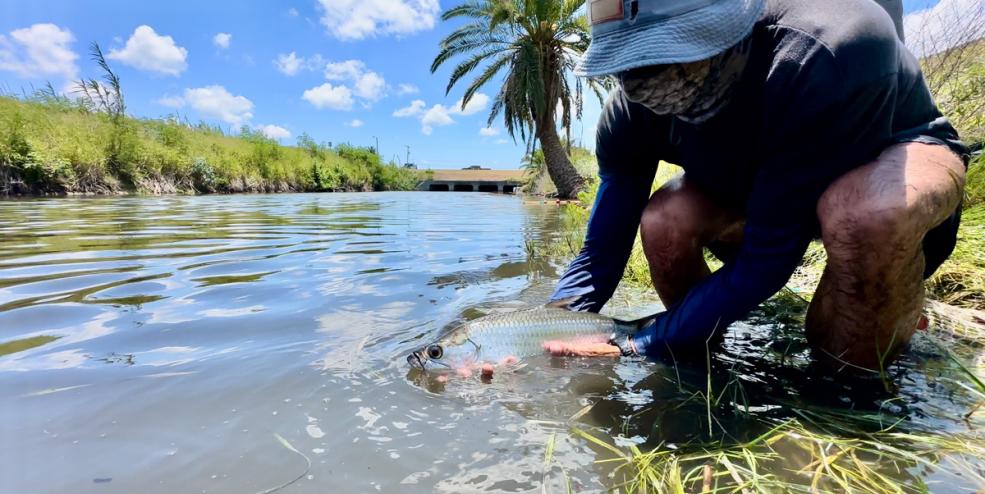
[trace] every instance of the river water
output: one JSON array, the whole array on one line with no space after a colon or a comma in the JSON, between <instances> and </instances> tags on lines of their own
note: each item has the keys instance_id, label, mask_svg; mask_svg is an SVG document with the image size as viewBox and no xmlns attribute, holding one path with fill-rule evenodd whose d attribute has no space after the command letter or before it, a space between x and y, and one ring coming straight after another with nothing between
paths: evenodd
<instances>
[{"instance_id":1,"label":"river water","mask_svg":"<svg viewBox=\"0 0 985 494\"><path fill-rule=\"evenodd\" d=\"M534 358L518 369L484 381L477 377L442 382L407 367L405 354L466 318L543 304L566 259L539 254L541 245L563 245L571 234L558 207L509 196L460 192L41 199L0 202L0 493L265 492L299 478L280 492L528 492L601 491L619 482L611 454L572 432L574 426L619 446L671 447L708 437L707 403L688 398L687 385L706 386L704 370L631 361ZM813 377L805 369L803 339L771 312L735 326L715 367L745 383L742 418L716 412L713 432L737 440L760 433L748 414L785 419L777 404L796 400L801 408L862 407L907 423L908 431L968 431L982 425L977 415L960 419L978 399L971 391L936 379L954 369L935 351L911 351L893 376L899 387L882 392ZM654 312L661 308L652 295L622 288L607 311L626 318ZM891 474L903 484L918 478L947 491L966 492L975 482L923 467Z\"/></svg>"}]
</instances>

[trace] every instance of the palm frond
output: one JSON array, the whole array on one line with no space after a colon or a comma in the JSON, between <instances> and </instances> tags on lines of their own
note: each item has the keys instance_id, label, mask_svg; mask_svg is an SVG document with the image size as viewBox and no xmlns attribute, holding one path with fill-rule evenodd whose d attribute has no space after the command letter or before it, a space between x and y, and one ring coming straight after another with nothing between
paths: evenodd
<instances>
[{"instance_id":1,"label":"palm frond","mask_svg":"<svg viewBox=\"0 0 985 494\"><path fill-rule=\"evenodd\" d=\"M442 15L442 20L446 21L460 17L481 18L487 16L487 10L486 10L488 2L480 0L472 0L456 7L446 10Z\"/></svg>"},{"instance_id":2,"label":"palm frond","mask_svg":"<svg viewBox=\"0 0 985 494\"><path fill-rule=\"evenodd\" d=\"M502 56L488 65L479 77L476 78L467 89L463 97L463 105L469 102L477 91L488 82L508 64L512 61L512 53L507 53Z\"/></svg>"},{"instance_id":3,"label":"palm frond","mask_svg":"<svg viewBox=\"0 0 985 494\"><path fill-rule=\"evenodd\" d=\"M450 93L451 90L458 81L477 67L484 61L489 58L502 53L501 49L495 48L493 49L484 51L477 53L467 60L456 66L449 78L449 82L446 88L446 94ZM463 104L467 101L463 100Z\"/></svg>"},{"instance_id":4,"label":"palm frond","mask_svg":"<svg viewBox=\"0 0 985 494\"><path fill-rule=\"evenodd\" d=\"M439 67L452 58L456 56L466 54L473 51L480 50L488 51L492 45L500 50L508 49L508 44L502 40L483 34L469 34L461 37L450 43L442 43L439 53L432 63L431 70L432 73L436 72Z\"/></svg>"}]
</instances>

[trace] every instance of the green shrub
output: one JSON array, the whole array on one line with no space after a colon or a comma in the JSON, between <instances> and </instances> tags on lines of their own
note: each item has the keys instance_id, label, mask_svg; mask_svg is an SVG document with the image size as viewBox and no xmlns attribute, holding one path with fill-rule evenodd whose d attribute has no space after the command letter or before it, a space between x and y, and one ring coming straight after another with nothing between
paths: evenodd
<instances>
[{"instance_id":1,"label":"green shrub","mask_svg":"<svg viewBox=\"0 0 985 494\"><path fill-rule=\"evenodd\" d=\"M187 153L187 139L185 136L185 130L179 123L172 121L163 121L152 127L156 133L156 140L161 144L178 152Z\"/></svg>"},{"instance_id":2,"label":"green shrub","mask_svg":"<svg viewBox=\"0 0 985 494\"><path fill-rule=\"evenodd\" d=\"M274 191L290 190L321 191L404 190L417 184L417 173L381 163L379 156L370 149L342 145L337 151L302 134L296 147L283 146L256 131L246 128L237 136L226 136L219 127L206 124L186 125L173 118L162 120L143 120L126 117L116 118L67 101L64 97L35 97L23 100L0 96L0 181L21 181L36 191L57 192L106 192L119 189L158 192L192 189L199 192ZM10 190L9 184L2 183L0 190Z\"/></svg>"},{"instance_id":3,"label":"green shrub","mask_svg":"<svg viewBox=\"0 0 985 494\"><path fill-rule=\"evenodd\" d=\"M27 140L25 120L21 112L16 110L8 114L0 116L0 150L0 161L9 166L16 167L22 166L29 158L31 148Z\"/></svg>"}]
</instances>

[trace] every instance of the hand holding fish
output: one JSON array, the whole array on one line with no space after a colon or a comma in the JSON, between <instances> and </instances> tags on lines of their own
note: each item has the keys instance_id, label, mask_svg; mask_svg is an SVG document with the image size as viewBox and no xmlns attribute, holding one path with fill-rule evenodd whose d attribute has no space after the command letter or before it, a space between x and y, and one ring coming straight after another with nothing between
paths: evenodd
<instances>
[{"instance_id":1,"label":"hand holding fish","mask_svg":"<svg viewBox=\"0 0 985 494\"><path fill-rule=\"evenodd\" d=\"M490 362L477 363L460 367L454 369L456 374L462 377L469 377L477 371L482 378L491 378L497 368L510 366L516 364L519 360L514 356L508 356L495 364ZM447 381L447 375L439 376L439 381Z\"/></svg>"},{"instance_id":2,"label":"hand holding fish","mask_svg":"<svg viewBox=\"0 0 985 494\"><path fill-rule=\"evenodd\" d=\"M560 308L546 307L530 310L489 315L463 324L441 339L410 354L407 358L408 364L426 371L434 370L468 376L477 371L486 377L491 376L497 368L515 363L522 358L547 353L556 356L617 357L622 353L619 347L608 342L614 334L633 334L646 320L626 322L588 312L574 312Z\"/></svg>"},{"instance_id":3,"label":"hand holding fish","mask_svg":"<svg viewBox=\"0 0 985 494\"><path fill-rule=\"evenodd\" d=\"M566 356L597 357L618 357L622 354L618 347L607 342L589 341L579 339L574 341L554 340L543 342L543 349L553 356L559 357Z\"/></svg>"}]
</instances>

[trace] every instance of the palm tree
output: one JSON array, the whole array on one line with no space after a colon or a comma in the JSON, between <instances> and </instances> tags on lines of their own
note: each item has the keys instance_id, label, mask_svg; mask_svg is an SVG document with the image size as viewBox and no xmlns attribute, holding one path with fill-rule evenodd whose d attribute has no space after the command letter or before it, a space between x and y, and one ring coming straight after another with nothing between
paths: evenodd
<instances>
[{"instance_id":1,"label":"palm tree","mask_svg":"<svg viewBox=\"0 0 985 494\"><path fill-rule=\"evenodd\" d=\"M488 122L489 126L501 112L507 132L515 139L518 131L522 140L538 139L544 154L547 170L561 197L572 198L582 189L585 180L576 171L557 132L559 113L561 126L569 137L573 113L580 119L583 93L582 81L570 76L579 57L589 46L589 28L587 20L580 12L585 0L469 0L464 4L445 11L442 20L465 18L471 20L441 41L440 50L431 67L432 73L449 60L460 55L469 55L453 70L446 90L446 94L466 75L483 66L480 73L467 88L462 100L463 109L479 89L505 70L501 86L494 100ZM601 99L606 82L589 80L588 85Z\"/></svg>"}]
</instances>

